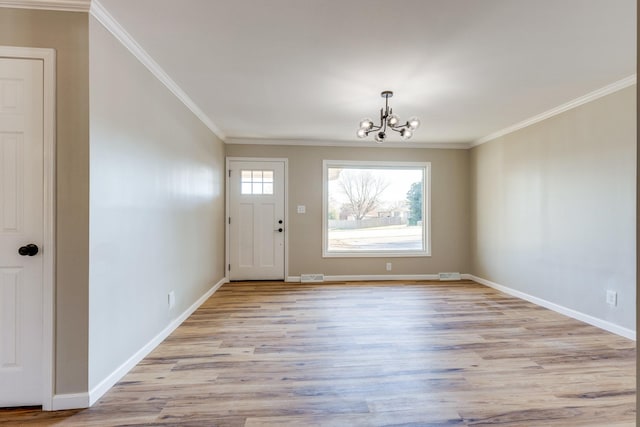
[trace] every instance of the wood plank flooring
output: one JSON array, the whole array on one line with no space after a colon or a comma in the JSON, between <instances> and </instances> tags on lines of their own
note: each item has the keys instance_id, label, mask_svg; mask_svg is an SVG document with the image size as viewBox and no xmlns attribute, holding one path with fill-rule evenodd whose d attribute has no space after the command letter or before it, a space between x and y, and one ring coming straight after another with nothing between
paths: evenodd
<instances>
[{"instance_id":1,"label":"wood plank flooring","mask_svg":"<svg viewBox=\"0 0 640 427\"><path fill-rule=\"evenodd\" d=\"M635 425L636 343L469 281L451 282L415 282L398 282L295 284L276 282L231 283L225 285L93 407L85 410L47 413L32 409L0 410L0 425L112 426L128 425L241 426L251 427L324 426L630 426Z\"/></svg>"}]
</instances>

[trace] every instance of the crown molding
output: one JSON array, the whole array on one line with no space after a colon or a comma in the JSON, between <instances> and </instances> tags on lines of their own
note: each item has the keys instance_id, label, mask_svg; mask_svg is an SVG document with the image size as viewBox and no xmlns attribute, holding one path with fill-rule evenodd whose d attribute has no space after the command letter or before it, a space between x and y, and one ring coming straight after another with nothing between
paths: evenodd
<instances>
[{"instance_id":1,"label":"crown molding","mask_svg":"<svg viewBox=\"0 0 640 427\"><path fill-rule=\"evenodd\" d=\"M552 117L564 112L600 98L635 84L638 76L634 74L625 78L603 87L552 109L498 131L476 140L469 145L470 148L480 145L500 137L524 128Z\"/></svg>"},{"instance_id":2,"label":"crown molding","mask_svg":"<svg viewBox=\"0 0 640 427\"><path fill-rule=\"evenodd\" d=\"M107 11L97 0L91 2L90 14L99 22L124 46L162 83L191 111L221 140L225 141L225 135L184 91L171 78L160 66Z\"/></svg>"},{"instance_id":3,"label":"crown molding","mask_svg":"<svg viewBox=\"0 0 640 427\"><path fill-rule=\"evenodd\" d=\"M29 9L51 10L58 11L89 12L91 3L91 0L0 0L0 7L10 8Z\"/></svg>"},{"instance_id":4,"label":"crown molding","mask_svg":"<svg viewBox=\"0 0 640 427\"><path fill-rule=\"evenodd\" d=\"M268 145L291 146L341 147L356 147L361 148L365 147L374 148L391 148L395 149L402 148L418 149L422 148L439 149L466 149L470 148L468 143L457 142L447 143L426 143L402 141L395 142L393 141L388 141L382 144L379 144L372 141L327 140L307 139L293 139L243 138L229 137L225 140L225 144L234 145Z\"/></svg>"}]
</instances>

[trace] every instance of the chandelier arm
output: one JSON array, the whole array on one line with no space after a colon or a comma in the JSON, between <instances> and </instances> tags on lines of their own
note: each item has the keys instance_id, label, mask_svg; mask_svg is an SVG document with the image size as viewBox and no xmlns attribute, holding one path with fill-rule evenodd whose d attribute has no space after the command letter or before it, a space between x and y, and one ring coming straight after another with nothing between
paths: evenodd
<instances>
[{"instance_id":1,"label":"chandelier arm","mask_svg":"<svg viewBox=\"0 0 640 427\"><path fill-rule=\"evenodd\" d=\"M373 126L368 130L366 132L367 136L369 133L377 131L381 129L383 127L379 126Z\"/></svg>"},{"instance_id":2,"label":"chandelier arm","mask_svg":"<svg viewBox=\"0 0 640 427\"><path fill-rule=\"evenodd\" d=\"M399 125L392 126L390 125L391 128L399 131L404 128L408 128L409 126L408 121L407 123Z\"/></svg>"}]
</instances>

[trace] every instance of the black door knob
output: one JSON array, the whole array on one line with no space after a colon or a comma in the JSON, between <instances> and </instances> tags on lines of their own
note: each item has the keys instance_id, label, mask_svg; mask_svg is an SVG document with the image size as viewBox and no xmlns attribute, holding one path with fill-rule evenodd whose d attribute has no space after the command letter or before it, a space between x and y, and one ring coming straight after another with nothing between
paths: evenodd
<instances>
[{"instance_id":1,"label":"black door knob","mask_svg":"<svg viewBox=\"0 0 640 427\"><path fill-rule=\"evenodd\" d=\"M279 228L278 231L279 232L283 232L283 228Z\"/></svg>"},{"instance_id":2,"label":"black door knob","mask_svg":"<svg viewBox=\"0 0 640 427\"><path fill-rule=\"evenodd\" d=\"M279 220L278 223L281 224L283 223L283 220Z\"/></svg>"},{"instance_id":3,"label":"black door knob","mask_svg":"<svg viewBox=\"0 0 640 427\"><path fill-rule=\"evenodd\" d=\"M25 246L23 246L18 249L18 253L22 256L33 256L37 254L39 250L38 246L34 244L28 244Z\"/></svg>"}]
</instances>

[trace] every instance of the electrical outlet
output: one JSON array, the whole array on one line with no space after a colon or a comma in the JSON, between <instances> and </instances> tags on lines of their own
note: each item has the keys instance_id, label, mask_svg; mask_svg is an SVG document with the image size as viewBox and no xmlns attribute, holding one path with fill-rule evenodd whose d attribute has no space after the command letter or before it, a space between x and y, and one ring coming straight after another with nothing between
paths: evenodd
<instances>
[{"instance_id":1,"label":"electrical outlet","mask_svg":"<svg viewBox=\"0 0 640 427\"><path fill-rule=\"evenodd\" d=\"M386 265L386 271L392 271L392 264L391 262L387 262Z\"/></svg>"},{"instance_id":2,"label":"electrical outlet","mask_svg":"<svg viewBox=\"0 0 640 427\"><path fill-rule=\"evenodd\" d=\"M606 295L606 300L607 304L608 304L615 307L616 305L617 307L617 292L613 290L607 290Z\"/></svg>"},{"instance_id":3,"label":"electrical outlet","mask_svg":"<svg viewBox=\"0 0 640 427\"><path fill-rule=\"evenodd\" d=\"M175 305L175 293L174 291L170 291L168 294L168 300L167 298L168 304L168 308L171 310Z\"/></svg>"}]
</instances>

